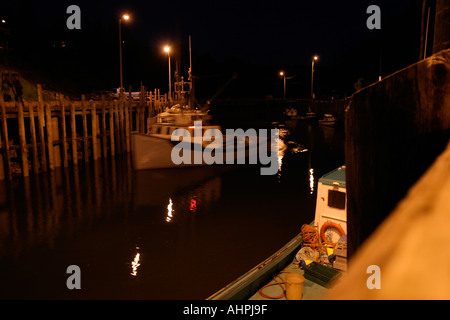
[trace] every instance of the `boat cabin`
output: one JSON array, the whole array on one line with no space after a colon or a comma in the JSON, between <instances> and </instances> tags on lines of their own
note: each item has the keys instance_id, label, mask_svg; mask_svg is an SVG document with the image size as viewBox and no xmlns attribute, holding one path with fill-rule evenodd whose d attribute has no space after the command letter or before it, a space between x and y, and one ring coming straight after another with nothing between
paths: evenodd
<instances>
[{"instance_id":1,"label":"boat cabin","mask_svg":"<svg viewBox=\"0 0 450 320\"><path fill-rule=\"evenodd\" d=\"M321 177L318 182L315 218L315 224L322 238L322 241L330 243L337 243L341 236L347 233L347 211L346 182L346 165L339 167Z\"/></svg>"},{"instance_id":2,"label":"boat cabin","mask_svg":"<svg viewBox=\"0 0 450 320\"><path fill-rule=\"evenodd\" d=\"M170 140L171 135L175 129L182 128L188 130L192 138L194 135L194 121L202 121L202 136L207 129L220 129L220 126L211 125L211 116L203 111L201 110L195 110L179 107L178 105L170 108L166 108L165 111L152 118L148 118L148 130L147 134L153 136L168 139Z\"/></svg>"}]
</instances>

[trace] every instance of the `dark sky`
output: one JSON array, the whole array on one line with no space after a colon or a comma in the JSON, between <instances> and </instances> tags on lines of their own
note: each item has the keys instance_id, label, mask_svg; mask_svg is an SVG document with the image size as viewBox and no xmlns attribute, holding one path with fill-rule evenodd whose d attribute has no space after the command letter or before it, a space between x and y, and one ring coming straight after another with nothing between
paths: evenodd
<instances>
[{"instance_id":1,"label":"dark sky","mask_svg":"<svg viewBox=\"0 0 450 320\"><path fill-rule=\"evenodd\" d=\"M322 81L323 96L335 89L347 95L358 78L364 78L369 83L377 78L380 68L380 56L382 73L386 75L417 61L419 55L421 0L411 0L285 1L248 1L242 0L212 1L145 1L141 0L117 1L38 1L20 0L13 3L0 4L1 14L16 22L23 29L46 30L38 38L76 38L78 46L90 46L91 52L103 52L107 47L112 62L118 60L118 19L122 13L127 12L132 16L131 21L123 26L124 42L124 70L126 80L135 86L138 81L150 82L148 86L164 84L165 57L160 48L169 42L180 52L174 52L174 59L180 62L182 72L188 68L188 36L192 35L192 46L194 61L194 73L210 74L227 72L252 73L258 78L262 77L275 84L280 81L276 76L277 70L283 68L294 77L290 84L292 88L289 92L298 92L297 96L305 95L310 71L311 58L315 53L321 57L317 67L318 82ZM81 7L82 30L67 30L65 23L68 16L66 9L71 3ZM366 26L367 15L366 10L371 3L381 7L382 30L368 30ZM139 72L139 68L162 80L155 81ZM266 92L260 94L275 94L279 92L267 87ZM89 56L83 55L84 61L91 63ZM100 59L93 54L91 59ZM240 78L250 80L250 76Z\"/></svg>"}]
</instances>

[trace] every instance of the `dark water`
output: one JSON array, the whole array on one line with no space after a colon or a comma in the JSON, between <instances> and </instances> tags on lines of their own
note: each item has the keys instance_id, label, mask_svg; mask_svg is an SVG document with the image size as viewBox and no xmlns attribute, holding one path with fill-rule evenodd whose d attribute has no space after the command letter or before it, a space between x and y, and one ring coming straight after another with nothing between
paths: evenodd
<instances>
[{"instance_id":1,"label":"dark water","mask_svg":"<svg viewBox=\"0 0 450 320\"><path fill-rule=\"evenodd\" d=\"M27 179L17 179L12 183L0 182L0 299L204 299L212 294L269 256L300 232L301 225L314 219L317 180L325 173L344 163L343 133L335 129L313 125L290 123L278 126L285 150L279 153L281 169L275 176L261 176L258 166L214 166L195 168L133 172L130 168L130 159L126 157L82 165L76 170L59 170ZM69 290L66 285L69 265L78 265L81 271L81 290Z\"/></svg>"}]
</instances>

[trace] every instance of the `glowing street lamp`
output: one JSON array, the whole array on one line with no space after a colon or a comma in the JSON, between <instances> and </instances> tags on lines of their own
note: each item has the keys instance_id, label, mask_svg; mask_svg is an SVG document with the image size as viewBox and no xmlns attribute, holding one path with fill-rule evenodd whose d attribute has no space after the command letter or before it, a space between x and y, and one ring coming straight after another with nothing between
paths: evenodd
<instances>
[{"instance_id":1,"label":"glowing street lamp","mask_svg":"<svg viewBox=\"0 0 450 320\"><path fill-rule=\"evenodd\" d=\"M280 71L279 74L279 75L283 77L284 83L284 99L286 99L286 76L284 71Z\"/></svg>"},{"instance_id":2,"label":"glowing street lamp","mask_svg":"<svg viewBox=\"0 0 450 320\"><path fill-rule=\"evenodd\" d=\"M165 53L166 51L168 55L168 64L169 82L169 94L168 92L169 97L169 101L173 100L172 99L171 88L171 69L170 52L170 48L169 46L165 46L164 49Z\"/></svg>"},{"instance_id":3,"label":"glowing street lamp","mask_svg":"<svg viewBox=\"0 0 450 320\"><path fill-rule=\"evenodd\" d=\"M121 29L122 19L126 21L127 21L131 18L130 17L128 14L124 14L119 20L119 40L120 58L120 86L119 93L121 94L123 91L123 76L122 57L122 42Z\"/></svg>"},{"instance_id":4,"label":"glowing street lamp","mask_svg":"<svg viewBox=\"0 0 450 320\"><path fill-rule=\"evenodd\" d=\"M314 99L313 85L314 73L314 65L317 60L318 62L319 57L316 55L315 55L312 60L312 66L311 83L311 99Z\"/></svg>"}]
</instances>

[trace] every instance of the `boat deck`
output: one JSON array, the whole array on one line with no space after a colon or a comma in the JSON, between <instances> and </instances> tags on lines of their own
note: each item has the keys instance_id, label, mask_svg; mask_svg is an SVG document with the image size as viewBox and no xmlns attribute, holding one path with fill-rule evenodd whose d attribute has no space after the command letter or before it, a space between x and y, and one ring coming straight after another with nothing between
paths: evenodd
<instances>
[{"instance_id":1,"label":"boat deck","mask_svg":"<svg viewBox=\"0 0 450 320\"><path fill-rule=\"evenodd\" d=\"M307 279L305 279L303 286L303 295L302 300L320 300L324 299L327 295L330 289L320 285ZM278 285L272 285L264 288L263 293L268 296L272 296L275 297L279 296L283 293L283 289ZM290 263L283 271L298 273L304 276L304 271L294 264ZM249 298L249 300L287 300L284 294L282 298L277 299L273 299L265 297L259 294L259 290L254 295ZM287 274L286 272L280 272L279 275L284 281ZM277 282L273 278L269 283ZM282 286L284 287L284 283Z\"/></svg>"}]
</instances>

